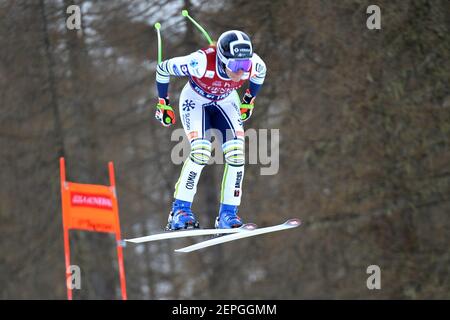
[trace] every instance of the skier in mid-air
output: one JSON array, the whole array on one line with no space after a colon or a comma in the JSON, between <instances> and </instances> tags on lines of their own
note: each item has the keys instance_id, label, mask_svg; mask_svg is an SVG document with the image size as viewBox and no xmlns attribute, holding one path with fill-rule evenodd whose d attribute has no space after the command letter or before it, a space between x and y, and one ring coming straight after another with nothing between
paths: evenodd
<instances>
[{"instance_id":1,"label":"skier in mid-air","mask_svg":"<svg viewBox=\"0 0 450 320\"><path fill-rule=\"evenodd\" d=\"M243 222L237 214L241 200L245 158L244 151L245 144L243 122L249 119L253 110L255 97L264 81L266 70L265 62L254 52L250 38L243 31L233 30L222 33L217 43L185 56L172 58L161 62L157 65L156 80L159 99L156 109L155 117L165 127L175 124L175 112L170 105L168 91L170 76L187 76L189 81L184 87L179 97L179 110L182 124L191 146L191 151L182 168L180 176L175 186L174 199L168 219L167 231L189 228L198 228L199 224L191 208L201 173L211 156L211 137L208 129L216 129L221 132L223 140L222 148L225 160L225 168L221 187L220 208L215 224L215 228L234 228L242 226ZM241 101L236 90L240 88L249 79L249 85Z\"/></svg>"}]
</instances>

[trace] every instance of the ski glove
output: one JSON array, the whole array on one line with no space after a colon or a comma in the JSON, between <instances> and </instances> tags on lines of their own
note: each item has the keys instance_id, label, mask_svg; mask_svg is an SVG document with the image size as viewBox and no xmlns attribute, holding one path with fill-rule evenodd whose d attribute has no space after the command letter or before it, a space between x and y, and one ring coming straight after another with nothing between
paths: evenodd
<instances>
[{"instance_id":1,"label":"ski glove","mask_svg":"<svg viewBox=\"0 0 450 320\"><path fill-rule=\"evenodd\" d=\"M166 98L159 98L159 100L156 106L155 118L160 122L163 126L168 127L176 122L175 115L175 114L172 107L171 107L169 102L169 98L168 97Z\"/></svg>"},{"instance_id":2,"label":"ski glove","mask_svg":"<svg viewBox=\"0 0 450 320\"><path fill-rule=\"evenodd\" d=\"M253 111L254 105L254 100L255 98L250 94L249 90L247 90L244 95L240 108L241 118L241 120L245 122L246 121L250 118Z\"/></svg>"}]
</instances>

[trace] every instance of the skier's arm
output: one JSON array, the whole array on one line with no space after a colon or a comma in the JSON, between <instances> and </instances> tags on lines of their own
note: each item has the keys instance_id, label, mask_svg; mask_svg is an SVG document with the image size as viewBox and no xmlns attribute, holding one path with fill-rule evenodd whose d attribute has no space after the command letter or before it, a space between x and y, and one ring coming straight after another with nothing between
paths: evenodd
<instances>
[{"instance_id":1,"label":"skier's arm","mask_svg":"<svg viewBox=\"0 0 450 320\"><path fill-rule=\"evenodd\" d=\"M253 67L252 72L249 83L249 87L246 91L242 99L241 108L241 118L244 122L249 119L253 111L254 105L254 101L264 81L266 73L266 66L263 60L255 53L252 58Z\"/></svg>"},{"instance_id":2,"label":"skier's arm","mask_svg":"<svg viewBox=\"0 0 450 320\"><path fill-rule=\"evenodd\" d=\"M158 64L156 72L156 82L158 94L158 101L156 108L155 118L162 123L163 126L169 126L175 123L175 114L172 107L170 105L168 90L169 88L170 76L190 76L201 77L206 71L206 56L202 51L198 51L186 56L177 57L163 61Z\"/></svg>"},{"instance_id":3,"label":"skier's arm","mask_svg":"<svg viewBox=\"0 0 450 320\"><path fill-rule=\"evenodd\" d=\"M207 65L206 55L202 51L198 51L186 56L177 57L163 61L158 64L156 72L156 80L158 95L161 98L166 98L168 95L168 91L170 79L170 76L175 76L180 77L187 76L202 77L206 71L206 63Z\"/></svg>"}]
</instances>

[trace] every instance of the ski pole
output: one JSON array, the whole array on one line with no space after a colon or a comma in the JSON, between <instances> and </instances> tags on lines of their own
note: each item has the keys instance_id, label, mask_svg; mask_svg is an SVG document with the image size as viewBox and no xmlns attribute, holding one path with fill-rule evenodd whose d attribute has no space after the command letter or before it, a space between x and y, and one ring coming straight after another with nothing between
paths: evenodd
<instances>
[{"instance_id":1,"label":"ski pole","mask_svg":"<svg viewBox=\"0 0 450 320\"><path fill-rule=\"evenodd\" d=\"M157 32L158 42L158 64L161 63L162 59L162 43L160 31L161 25L158 21L154 26Z\"/></svg>"},{"instance_id":2,"label":"ski pole","mask_svg":"<svg viewBox=\"0 0 450 320\"><path fill-rule=\"evenodd\" d=\"M191 17L189 15L187 10L182 10L182 16L187 17L202 33L209 43L211 45L213 42L210 37L206 30Z\"/></svg>"},{"instance_id":3,"label":"ski pole","mask_svg":"<svg viewBox=\"0 0 450 320\"><path fill-rule=\"evenodd\" d=\"M162 60L162 43L160 31L161 25L158 21L154 25L154 26L157 32L158 42L158 54L157 60L158 58L158 64L160 64ZM168 124L172 121L170 117L166 117L167 110L172 111L173 111L171 107L158 103L156 108L163 110L163 118L165 123Z\"/></svg>"}]
</instances>

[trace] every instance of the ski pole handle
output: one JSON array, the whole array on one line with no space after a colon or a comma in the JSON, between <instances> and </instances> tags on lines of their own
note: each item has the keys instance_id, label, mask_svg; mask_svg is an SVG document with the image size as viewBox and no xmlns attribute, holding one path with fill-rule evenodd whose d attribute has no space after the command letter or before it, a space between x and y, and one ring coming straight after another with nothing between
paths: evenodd
<instances>
[{"instance_id":1,"label":"ski pole handle","mask_svg":"<svg viewBox=\"0 0 450 320\"><path fill-rule=\"evenodd\" d=\"M209 43L210 46L213 42L206 30L191 17L189 15L187 10L182 10L182 16L187 17L202 33L205 37Z\"/></svg>"},{"instance_id":2,"label":"ski pole handle","mask_svg":"<svg viewBox=\"0 0 450 320\"><path fill-rule=\"evenodd\" d=\"M158 64L161 63L162 59L162 43L160 31L161 25L158 21L154 26L157 32L158 42Z\"/></svg>"}]
</instances>

